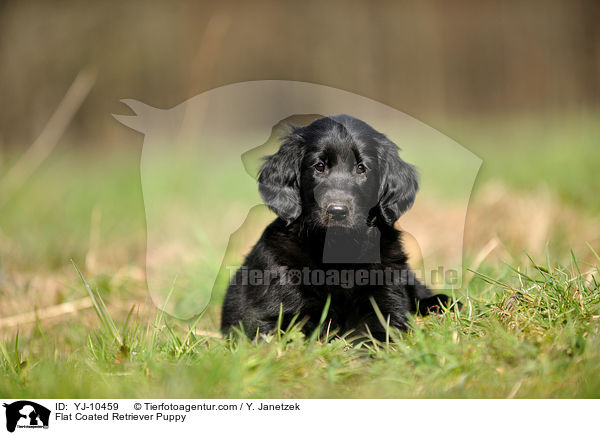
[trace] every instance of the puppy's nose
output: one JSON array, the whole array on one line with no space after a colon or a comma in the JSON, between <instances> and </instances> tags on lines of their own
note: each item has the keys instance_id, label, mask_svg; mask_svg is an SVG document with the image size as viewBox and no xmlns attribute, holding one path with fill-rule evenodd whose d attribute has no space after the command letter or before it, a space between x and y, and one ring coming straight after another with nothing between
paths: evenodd
<instances>
[{"instance_id":1,"label":"puppy's nose","mask_svg":"<svg viewBox=\"0 0 600 435\"><path fill-rule=\"evenodd\" d=\"M349 210L347 206L339 204L332 204L327 207L327 214L332 218L338 220L342 219L348 216Z\"/></svg>"}]
</instances>

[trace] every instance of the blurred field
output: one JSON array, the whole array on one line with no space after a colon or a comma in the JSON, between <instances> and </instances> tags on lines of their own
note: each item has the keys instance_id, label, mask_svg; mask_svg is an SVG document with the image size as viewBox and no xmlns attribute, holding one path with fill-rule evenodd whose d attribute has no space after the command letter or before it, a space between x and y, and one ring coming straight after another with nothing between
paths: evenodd
<instances>
[{"instance_id":1,"label":"blurred field","mask_svg":"<svg viewBox=\"0 0 600 435\"><path fill-rule=\"evenodd\" d=\"M145 281L145 224L139 172L139 149L108 155L89 155L58 149L5 205L0 218L0 281L3 294L0 307L2 345L0 395L5 397L132 396L213 397L584 397L600 395L600 316L599 260L590 246L599 252L600 232L597 167L600 157L598 124L593 118L553 124L507 122L496 129L505 133L485 140L478 148L484 164L472 196L466 224L464 266L477 269L478 274L466 271L467 286L456 293L465 305L463 312L415 319L413 331L398 338L397 343L352 348L342 340L304 342L295 331L273 338L269 344L227 343L216 337L224 286L218 286L204 315L194 325L161 315L148 297ZM235 152L221 155L219 167L206 167L206 183L225 183L229 197L215 199L215 227L198 228L214 243L225 243L229 235L218 232L225 218L219 210L230 204L236 214L244 215L257 199L255 182L246 174L234 172ZM104 301L120 332L119 340L103 327L88 300L71 314L59 311L66 301L84 301L88 294L68 259L73 259ZM463 144L482 138L489 125L462 126L472 135ZM431 227L431 236L443 252L445 228ZM440 209L434 198L421 198L430 214ZM256 239L271 215L254 224ZM40 319L17 319L13 316L34 311ZM221 258L208 259L207 267L219 267ZM444 209L451 224L452 206ZM47 308L59 306L58 316Z\"/></svg>"}]
</instances>

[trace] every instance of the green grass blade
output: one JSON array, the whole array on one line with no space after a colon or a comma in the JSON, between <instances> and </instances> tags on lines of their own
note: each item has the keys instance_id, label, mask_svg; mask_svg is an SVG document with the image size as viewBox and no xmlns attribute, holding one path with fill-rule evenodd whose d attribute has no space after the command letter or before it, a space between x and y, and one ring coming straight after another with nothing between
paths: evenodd
<instances>
[{"instance_id":1,"label":"green grass blade","mask_svg":"<svg viewBox=\"0 0 600 435\"><path fill-rule=\"evenodd\" d=\"M121 345L124 345L112 318L105 305L102 298L99 293L93 291L76 264L72 259L71 262L83 283L92 301L93 306L96 313L108 334Z\"/></svg>"}]
</instances>

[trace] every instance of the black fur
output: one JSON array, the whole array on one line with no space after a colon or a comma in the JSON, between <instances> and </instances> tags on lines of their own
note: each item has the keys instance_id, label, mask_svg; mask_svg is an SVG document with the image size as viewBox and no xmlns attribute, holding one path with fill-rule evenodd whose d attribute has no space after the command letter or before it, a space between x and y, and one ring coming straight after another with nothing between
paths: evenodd
<instances>
[{"instance_id":1,"label":"black fur","mask_svg":"<svg viewBox=\"0 0 600 435\"><path fill-rule=\"evenodd\" d=\"M293 127L282 143L278 152L267 159L259 174L259 190L264 202L279 216L266 229L229 286L222 311L222 332L227 333L232 327L241 326L248 336L273 332L282 310L284 326L295 316L304 323L303 330L307 335L317 327L327 300L331 298L325 323L327 327L340 333L369 330L375 338L383 339L386 332L373 307L375 303L392 328L406 330L409 313L419 311L422 315L434 308L450 304L450 299L443 295L435 295L415 278L407 263L399 232L393 226L400 216L412 206L419 185L414 167L399 158L397 145L362 121L347 115L338 115L318 119L306 127ZM345 284L335 279L325 282L310 277L319 270L325 273L381 273L392 270L396 271L401 280ZM247 279L251 272L276 269L290 272L274 276L262 275L263 281ZM301 279L289 279L293 271L302 271Z\"/></svg>"}]
</instances>

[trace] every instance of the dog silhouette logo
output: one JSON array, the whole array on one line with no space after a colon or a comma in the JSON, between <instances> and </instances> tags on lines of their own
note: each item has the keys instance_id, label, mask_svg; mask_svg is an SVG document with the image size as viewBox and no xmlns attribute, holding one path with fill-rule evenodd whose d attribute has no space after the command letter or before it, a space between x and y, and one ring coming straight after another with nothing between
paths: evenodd
<instances>
[{"instance_id":1,"label":"dog silhouette logo","mask_svg":"<svg viewBox=\"0 0 600 435\"><path fill-rule=\"evenodd\" d=\"M256 242L257 229L265 227L274 217L267 210L256 186L263 158L278 151L282 136L288 133L291 126L304 126L321 117L344 113L367 123L402 149L402 158L419 169L420 195L412 207L396 224L410 242L409 252L423 282L432 289L448 290L461 288L463 268L463 246L468 204L482 160L449 137L420 121L385 104L340 89L304 82L280 80L260 80L227 85L206 91L170 108L156 108L132 99L121 100L134 114L112 115L122 124L145 135L139 164L146 221L146 279L150 296L157 307L180 319L191 319L205 311L216 288L224 289L245 252ZM351 261L355 251L336 250L326 252L328 262ZM360 261L366 263L379 261L376 250ZM290 274L291 283L299 281L298 275ZM222 258L220 268L214 261Z\"/></svg>"},{"instance_id":2,"label":"dog silhouette logo","mask_svg":"<svg viewBox=\"0 0 600 435\"><path fill-rule=\"evenodd\" d=\"M22 400L7 404L2 404L6 409L6 427L9 432L14 432L16 428L43 428L47 429L49 426L50 410L43 406L31 401Z\"/></svg>"}]
</instances>

